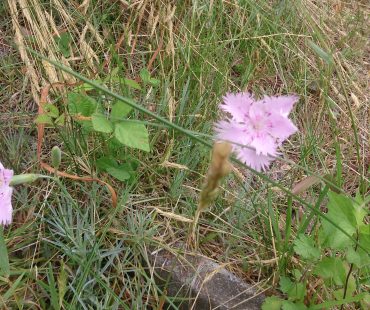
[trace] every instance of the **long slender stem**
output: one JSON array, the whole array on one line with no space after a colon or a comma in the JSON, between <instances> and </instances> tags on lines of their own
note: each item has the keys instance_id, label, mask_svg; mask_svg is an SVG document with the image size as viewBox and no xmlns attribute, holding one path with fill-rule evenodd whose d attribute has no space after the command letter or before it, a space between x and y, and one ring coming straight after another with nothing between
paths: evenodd
<instances>
[{"instance_id":1,"label":"long slender stem","mask_svg":"<svg viewBox=\"0 0 370 310\"><path fill-rule=\"evenodd\" d=\"M354 265L355 264L351 263L346 279L344 288L343 299L347 298L346 297L347 292L348 288L348 284L350 276L352 272ZM356 236L356 241L358 242L359 239L359 234L357 229ZM355 252L357 251L358 247L358 243L357 244L356 242L355 248ZM340 309L342 310L344 306L344 304L342 304Z\"/></svg>"},{"instance_id":2,"label":"long slender stem","mask_svg":"<svg viewBox=\"0 0 370 310\"><path fill-rule=\"evenodd\" d=\"M93 81L58 62L50 59L39 53L27 47L26 49L33 55L46 61L63 71L73 76L114 98L122 101L133 108L165 124L174 130L190 137L201 144L210 148L212 147L212 143L204 140L196 135L191 134L184 128L173 123L165 118L160 116L138 104L131 99L115 93L109 89L94 81ZM271 185L280 189L311 210L331 224L348 237L368 254L369 250L360 245L358 243L350 234L321 212L305 201L277 182L269 178L262 173L251 168L233 157L232 161L242 166L255 174L265 181L270 183Z\"/></svg>"}]
</instances>

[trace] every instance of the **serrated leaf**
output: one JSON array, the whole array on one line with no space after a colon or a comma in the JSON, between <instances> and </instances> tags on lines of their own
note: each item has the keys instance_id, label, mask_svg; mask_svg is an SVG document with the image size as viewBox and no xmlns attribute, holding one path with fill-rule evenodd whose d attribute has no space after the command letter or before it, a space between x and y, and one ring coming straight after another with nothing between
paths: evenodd
<instances>
[{"instance_id":1,"label":"serrated leaf","mask_svg":"<svg viewBox=\"0 0 370 310\"><path fill-rule=\"evenodd\" d=\"M314 41L309 40L308 43L308 44L314 51L318 56L328 64L333 64L334 62L332 55L323 50L323 49L313 42Z\"/></svg>"},{"instance_id":2,"label":"serrated leaf","mask_svg":"<svg viewBox=\"0 0 370 310\"><path fill-rule=\"evenodd\" d=\"M308 308L302 303L295 303L288 301L284 301L282 304L282 309L285 310L305 310Z\"/></svg>"},{"instance_id":3,"label":"serrated leaf","mask_svg":"<svg viewBox=\"0 0 370 310\"><path fill-rule=\"evenodd\" d=\"M112 108L110 118L111 116L112 121L116 121L121 120L129 114L132 109L132 107L121 101L117 101L113 104Z\"/></svg>"},{"instance_id":4,"label":"serrated leaf","mask_svg":"<svg viewBox=\"0 0 370 310\"><path fill-rule=\"evenodd\" d=\"M270 296L272 297L267 297L262 305L262 310L279 310L281 309L281 305L285 301L275 296Z\"/></svg>"},{"instance_id":5,"label":"serrated leaf","mask_svg":"<svg viewBox=\"0 0 370 310\"><path fill-rule=\"evenodd\" d=\"M289 300L295 301L299 301L303 300L306 291L305 287L303 283L296 283L291 281L289 277L282 276L280 279L280 290L288 296Z\"/></svg>"},{"instance_id":6,"label":"serrated leaf","mask_svg":"<svg viewBox=\"0 0 370 310\"><path fill-rule=\"evenodd\" d=\"M44 114L45 114L50 117L55 118L57 118L59 115L59 111L57 107L55 105L51 104L46 104L43 106Z\"/></svg>"},{"instance_id":7,"label":"serrated leaf","mask_svg":"<svg viewBox=\"0 0 370 310\"><path fill-rule=\"evenodd\" d=\"M37 116L34 122L37 124L47 124L52 125L53 123L52 118L49 116L45 114L41 114Z\"/></svg>"},{"instance_id":8,"label":"serrated leaf","mask_svg":"<svg viewBox=\"0 0 370 310\"><path fill-rule=\"evenodd\" d=\"M96 111L97 107L97 103L94 98L91 97L80 93L69 93L68 96L68 103L69 113L73 115L79 114L83 116L90 116Z\"/></svg>"},{"instance_id":9,"label":"serrated leaf","mask_svg":"<svg viewBox=\"0 0 370 310\"><path fill-rule=\"evenodd\" d=\"M280 289L283 293L288 294L288 293L292 288L294 285L294 284L290 279L290 278L283 276L281 276L280 279L279 283L280 285Z\"/></svg>"},{"instance_id":10,"label":"serrated leaf","mask_svg":"<svg viewBox=\"0 0 370 310\"><path fill-rule=\"evenodd\" d=\"M100 132L106 133L110 133L113 131L113 127L112 123L108 120L106 119L105 115L96 113L92 115L92 122L94 130Z\"/></svg>"},{"instance_id":11,"label":"serrated leaf","mask_svg":"<svg viewBox=\"0 0 370 310\"><path fill-rule=\"evenodd\" d=\"M329 198L329 202L327 206L328 210L327 217L333 221L350 235L352 235L356 232L357 222L356 218L354 214L355 210L353 203L349 198L341 194L337 194L333 192L329 192L328 196ZM323 220L322 223L322 227L319 233L319 239L322 245L329 247L333 249L341 250L351 245L352 245L352 240L347 236L327 221Z\"/></svg>"},{"instance_id":12,"label":"serrated leaf","mask_svg":"<svg viewBox=\"0 0 370 310\"><path fill-rule=\"evenodd\" d=\"M294 248L295 252L303 258L309 260L315 260L319 258L321 253L319 249L315 246L313 239L303 234L300 234L298 238L294 241Z\"/></svg>"},{"instance_id":13,"label":"serrated leaf","mask_svg":"<svg viewBox=\"0 0 370 310\"><path fill-rule=\"evenodd\" d=\"M129 172L127 171L125 166L119 166L117 167L110 167L106 169L107 173L119 180L122 181L128 180L131 176Z\"/></svg>"},{"instance_id":14,"label":"serrated leaf","mask_svg":"<svg viewBox=\"0 0 370 310\"><path fill-rule=\"evenodd\" d=\"M123 121L116 124L114 133L116 138L124 145L129 147L136 148L148 152L150 151L149 138L147 129L144 124L126 121Z\"/></svg>"},{"instance_id":15,"label":"serrated leaf","mask_svg":"<svg viewBox=\"0 0 370 310\"><path fill-rule=\"evenodd\" d=\"M338 285L343 285L345 281L346 276L346 272L344 267L343 262L340 258L334 257L325 257L318 263L312 273L323 278L324 279L331 279Z\"/></svg>"}]
</instances>

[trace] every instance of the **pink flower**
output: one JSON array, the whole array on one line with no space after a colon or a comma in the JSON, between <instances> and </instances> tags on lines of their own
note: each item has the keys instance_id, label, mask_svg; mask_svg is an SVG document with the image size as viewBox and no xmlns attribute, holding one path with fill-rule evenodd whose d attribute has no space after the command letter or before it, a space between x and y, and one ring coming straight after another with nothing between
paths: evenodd
<instances>
[{"instance_id":1,"label":"pink flower","mask_svg":"<svg viewBox=\"0 0 370 310\"><path fill-rule=\"evenodd\" d=\"M241 93L234 94L228 93L224 98L224 103L220 105L221 109L230 114L230 119L216 122L216 135L217 139L229 141L233 143L233 149L239 159L252 168L258 171L265 170L273 160L273 156L278 155L278 146L291 135L297 131L296 127L288 117L288 116L294 105L298 100L298 96L285 96L271 97L265 96L260 100L255 100L251 93Z\"/></svg>"},{"instance_id":2,"label":"pink flower","mask_svg":"<svg viewBox=\"0 0 370 310\"><path fill-rule=\"evenodd\" d=\"M12 190L14 190L9 185L10 181L13 176L13 170L7 169L5 169L1 163L0 161L0 225L6 225L11 223L12 219L12 211L13 211L11 203Z\"/></svg>"}]
</instances>

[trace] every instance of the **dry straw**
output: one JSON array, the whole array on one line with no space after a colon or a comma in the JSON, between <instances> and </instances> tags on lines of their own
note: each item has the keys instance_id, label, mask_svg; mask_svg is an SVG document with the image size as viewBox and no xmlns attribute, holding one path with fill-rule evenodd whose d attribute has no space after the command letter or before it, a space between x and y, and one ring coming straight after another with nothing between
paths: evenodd
<instances>
[{"instance_id":1,"label":"dry straw","mask_svg":"<svg viewBox=\"0 0 370 310\"><path fill-rule=\"evenodd\" d=\"M196 238L196 233L197 225L199 220L200 214L210 206L214 201L217 197L221 180L231 171L231 165L229 162L229 157L232 151L232 147L230 143L224 142L214 143L212 154L211 164L208 171L200 196L197 210L196 211L192 227L192 233L191 237L192 241L197 245Z\"/></svg>"}]
</instances>

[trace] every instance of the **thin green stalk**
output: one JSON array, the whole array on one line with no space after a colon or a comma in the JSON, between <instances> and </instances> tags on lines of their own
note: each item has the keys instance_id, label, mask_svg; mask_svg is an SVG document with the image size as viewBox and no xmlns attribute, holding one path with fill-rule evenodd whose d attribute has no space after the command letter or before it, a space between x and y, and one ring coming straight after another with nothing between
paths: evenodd
<instances>
[{"instance_id":1,"label":"thin green stalk","mask_svg":"<svg viewBox=\"0 0 370 310\"><path fill-rule=\"evenodd\" d=\"M39 53L27 47L28 51L37 57L48 62L63 71L75 77L112 97L125 103L135 109L165 124L174 130L189 137L194 140L209 148L212 148L212 143L204 140L196 135L191 134L184 128L175 124L163 117L162 117L139 105L131 99L115 93L109 89L95 82L55 61L50 59ZM365 248L342 228L324 214L317 210L308 203L277 182L270 179L262 173L255 170L246 165L233 157L232 161L247 169L265 181L270 183L272 186L277 187L287 194L292 196L296 200L333 225L337 229L347 236L363 250L368 253L368 249Z\"/></svg>"}]
</instances>

